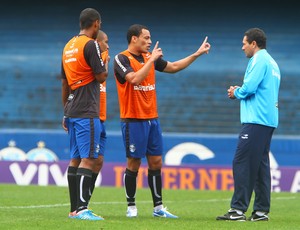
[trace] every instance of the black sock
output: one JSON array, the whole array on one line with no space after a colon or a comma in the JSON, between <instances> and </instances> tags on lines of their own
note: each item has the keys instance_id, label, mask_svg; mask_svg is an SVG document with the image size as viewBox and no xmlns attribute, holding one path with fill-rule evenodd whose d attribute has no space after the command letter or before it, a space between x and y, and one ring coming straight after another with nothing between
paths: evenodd
<instances>
[{"instance_id":1,"label":"black sock","mask_svg":"<svg viewBox=\"0 0 300 230\"><path fill-rule=\"evenodd\" d=\"M161 172L160 168L159 170L152 170L148 169L148 184L151 190L151 191L153 202L154 207L159 206L157 205L162 205L162 185Z\"/></svg>"},{"instance_id":2,"label":"black sock","mask_svg":"<svg viewBox=\"0 0 300 230\"><path fill-rule=\"evenodd\" d=\"M77 183L77 195L78 193L77 200L77 212L81 211L82 210L87 209L88 204L90 196L90 190L92 178L92 170L91 170L84 168L78 168L76 177Z\"/></svg>"},{"instance_id":3,"label":"black sock","mask_svg":"<svg viewBox=\"0 0 300 230\"><path fill-rule=\"evenodd\" d=\"M92 176L92 180L90 190L90 194L89 201L93 193L95 187L95 183L98 175L98 173L94 173L93 171Z\"/></svg>"},{"instance_id":4,"label":"black sock","mask_svg":"<svg viewBox=\"0 0 300 230\"><path fill-rule=\"evenodd\" d=\"M76 211L77 205L77 195L76 178L77 168L72 166L69 166L68 168L67 175L68 187L69 191L70 203L70 210L71 212Z\"/></svg>"},{"instance_id":5,"label":"black sock","mask_svg":"<svg viewBox=\"0 0 300 230\"><path fill-rule=\"evenodd\" d=\"M125 190L126 194L127 204L129 206L135 206L135 202L136 188L137 187L136 182L137 177L138 173L139 172L133 172L126 168L123 180L124 180Z\"/></svg>"}]
</instances>

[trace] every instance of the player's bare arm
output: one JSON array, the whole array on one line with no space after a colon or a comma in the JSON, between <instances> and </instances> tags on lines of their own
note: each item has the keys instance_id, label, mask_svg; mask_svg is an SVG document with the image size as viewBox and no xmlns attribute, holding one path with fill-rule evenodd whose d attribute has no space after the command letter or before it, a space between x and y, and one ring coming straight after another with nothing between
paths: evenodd
<instances>
[{"instance_id":1,"label":"player's bare arm","mask_svg":"<svg viewBox=\"0 0 300 230\"><path fill-rule=\"evenodd\" d=\"M139 71L135 72L131 72L127 74L125 78L130 83L136 85L140 84L148 75L150 70L154 63L158 58L163 56L162 49L158 47L159 42L157 41L153 50L150 58L146 63Z\"/></svg>"},{"instance_id":2,"label":"player's bare arm","mask_svg":"<svg viewBox=\"0 0 300 230\"><path fill-rule=\"evenodd\" d=\"M211 46L207 41L208 39L207 35L199 48L196 52L184 58L174 62L169 62L164 70L164 72L171 73L175 73L187 67L192 63L200 56L203 54L208 54Z\"/></svg>"},{"instance_id":3,"label":"player's bare arm","mask_svg":"<svg viewBox=\"0 0 300 230\"><path fill-rule=\"evenodd\" d=\"M101 83L105 82L107 78L108 74L108 70L106 67L106 71L98 74L95 74L95 77L98 82Z\"/></svg>"},{"instance_id":4,"label":"player's bare arm","mask_svg":"<svg viewBox=\"0 0 300 230\"><path fill-rule=\"evenodd\" d=\"M62 78L61 83L62 81L62 103L64 107L67 102L70 91L69 85L68 84L67 79ZM65 117L63 117L62 122L62 128L66 131L68 131L65 121Z\"/></svg>"},{"instance_id":5,"label":"player's bare arm","mask_svg":"<svg viewBox=\"0 0 300 230\"><path fill-rule=\"evenodd\" d=\"M67 102L70 90L68 83L66 79L62 79L61 81L62 85L62 103L64 107L66 103Z\"/></svg>"}]
</instances>

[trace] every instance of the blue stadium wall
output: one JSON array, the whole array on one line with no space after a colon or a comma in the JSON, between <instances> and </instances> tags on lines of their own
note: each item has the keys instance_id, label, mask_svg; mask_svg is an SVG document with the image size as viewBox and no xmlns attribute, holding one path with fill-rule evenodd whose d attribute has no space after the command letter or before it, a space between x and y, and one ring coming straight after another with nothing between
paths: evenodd
<instances>
[{"instance_id":1,"label":"blue stadium wall","mask_svg":"<svg viewBox=\"0 0 300 230\"><path fill-rule=\"evenodd\" d=\"M166 165L182 165L187 164L206 165L231 166L238 138L237 134L233 135L227 134L210 134L164 133L164 143L163 160ZM22 161L47 161L51 162L58 161L66 161L70 160L68 134L61 130L32 130L28 129L16 130L5 130L0 130L0 161L8 160L9 161L17 160ZM282 136L278 135L273 138L270 151L276 166L287 166L300 167L300 136ZM107 140L105 152L105 162L126 163L125 152L120 131L107 132ZM26 155L31 155L25 159L21 158ZM52 158L53 154L58 158ZM32 154L33 151L37 154Z\"/></svg>"},{"instance_id":2,"label":"blue stadium wall","mask_svg":"<svg viewBox=\"0 0 300 230\"><path fill-rule=\"evenodd\" d=\"M234 186L231 164L236 146L237 135L207 134L188 134L164 133L163 167L162 172L163 188L168 189L189 189L212 190L233 190ZM0 183L9 183L21 185L27 185L34 184L43 186L52 184L60 186L67 186L67 174L69 155L67 134L60 130L13 130L0 130ZM277 192L285 191L295 193L300 192L300 160L299 156L300 148L300 137L282 136L275 136L272 142L270 152L270 161L272 181L272 191ZM95 186L110 186L121 187L126 163L124 148L120 132L109 132L105 154L105 162ZM138 187L148 187L147 180L148 168L144 158L139 171Z\"/></svg>"}]
</instances>

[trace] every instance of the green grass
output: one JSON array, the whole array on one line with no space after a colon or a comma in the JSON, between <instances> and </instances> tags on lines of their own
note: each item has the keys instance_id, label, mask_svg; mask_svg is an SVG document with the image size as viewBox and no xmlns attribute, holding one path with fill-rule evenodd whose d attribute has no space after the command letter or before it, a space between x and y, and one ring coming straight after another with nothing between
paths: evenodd
<instances>
[{"instance_id":1,"label":"green grass","mask_svg":"<svg viewBox=\"0 0 300 230\"><path fill-rule=\"evenodd\" d=\"M56 229L86 229L93 230L120 229L124 230L129 229L137 230L164 229L180 230L193 229L285 229L291 230L296 229L300 229L300 193L272 193L272 204L269 222L238 222L216 221L214 217L225 213L228 209L232 192L216 191L182 190L164 190L163 193L165 206L173 213L179 216L179 219L165 219L152 217L152 205L150 189L138 189L137 196L138 217L130 219L125 217L126 207L124 189L107 187L96 188L89 207L96 213L104 217L105 221L87 221L71 219L67 217L69 210L69 200L67 187L47 186L23 186L0 184L0 229L11 229L15 230L22 229ZM251 208L247 212L248 217L252 211Z\"/></svg>"}]
</instances>

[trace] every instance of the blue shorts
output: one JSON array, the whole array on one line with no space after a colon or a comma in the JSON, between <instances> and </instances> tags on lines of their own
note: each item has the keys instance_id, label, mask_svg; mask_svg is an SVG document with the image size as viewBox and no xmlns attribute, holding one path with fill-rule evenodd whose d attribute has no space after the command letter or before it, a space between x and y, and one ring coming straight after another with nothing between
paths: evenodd
<instances>
[{"instance_id":1,"label":"blue shorts","mask_svg":"<svg viewBox=\"0 0 300 230\"><path fill-rule=\"evenodd\" d=\"M124 145L126 150L126 157L143 158L147 155L157 156L161 156L163 152L163 148L162 133L159 121L158 119L150 119L152 120L138 121L131 121L121 122L121 127Z\"/></svg>"},{"instance_id":2,"label":"blue shorts","mask_svg":"<svg viewBox=\"0 0 300 230\"><path fill-rule=\"evenodd\" d=\"M86 158L98 158L100 151L100 134L102 131L102 127L100 123L100 118L67 118L66 121L67 125L70 144L70 157L79 159Z\"/></svg>"}]
</instances>

